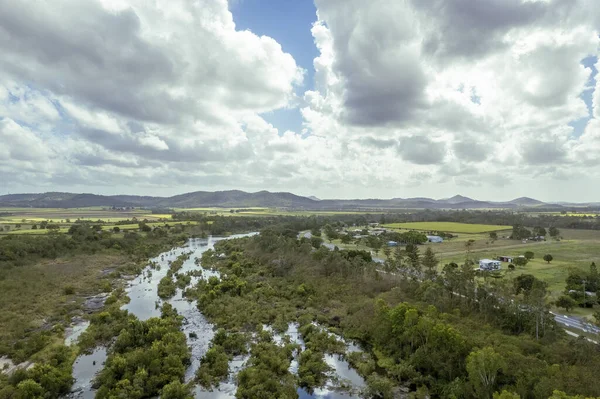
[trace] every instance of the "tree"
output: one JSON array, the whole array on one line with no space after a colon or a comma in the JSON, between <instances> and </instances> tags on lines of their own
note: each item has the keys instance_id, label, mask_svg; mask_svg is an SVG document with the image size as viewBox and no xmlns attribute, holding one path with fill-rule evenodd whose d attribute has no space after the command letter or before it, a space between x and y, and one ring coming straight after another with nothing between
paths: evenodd
<instances>
[{"instance_id":1,"label":"tree","mask_svg":"<svg viewBox=\"0 0 600 399\"><path fill-rule=\"evenodd\" d=\"M114 226L113 228L113 232L115 233L119 233L121 229L120 228L119 226Z\"/></svg>"},{"instance_id":2,"label":"tree","mask_svg":"<svg viewBox=\"0 0 600 399\"><path fill-rule=\"evenodd\" d=\"M425 269L426 278L434 279L437 274L437 268L439 261L430 247L428 247L425 252L421 260L421 263Z\"/></svg>"},{"instance_id":3,"label":"tree","mask_svg":"<svg viewBox=\"0 0 600 399\"><path fill-rule=\"evenodd\" d=\"M408 244L405 249L410 267L415 274L420 276L421 272L421 263L420 258L419 249L416 245Z\"/></svg>"},{"instance_id":4,"label":"tree","mask_svg":"<svg viewBox=\"0 0 600 399\"><path fill-rule=\"evenodd\" d=\"M341 242L344 244L349 244L352 240L352 236L349 234L345 234L341 236Z\"/></svg>"},{"instance_id":5,"label":"tree","mask_svg":"<svg viewBox=\"0 0 600 399\"><path fill-rule=\"evenodd\" d=\"M513 226L513 231L511 237L511 239L520 240L525 239L531 237L531 231L530 231L523 226L518 224Z\"/></svg>"},{"instance_id":6,"label":"tree","mask_svg":"<svg viewBox=\"0 0 600 399\"><path fill-rule=\"evenodd\" d=\"M518 257L514 259L514 264L517 266L523 266L527 265L528 261L528 259L524 257Z\"/></svg>"},{"instance_id":7,"label":"tree","mask_svg":"<svg viewBox=\"0 0 600 399\"><path fill-rule=\"evenodd\" d=\"M498 237L497 232L490 232L489 234L489 238L494 241L498 239Z\"/></svg>"},{"instance_id":8,"label":"tree","mask_svg":"<svg viewBox=\"0 0 600 399\"><path fill-rule=\"evenodd\" d=\"M497 392L493 394L493 399L521 399L520 395L504 390L500 393L497 393Z\"/></svg>"},{"instance_id":9,"label":"tree","mask_svg":"<svg viewBox=\"0 0 600 399\"><path fill-rule=\"evenodd\" d=\"M164 399L193 399L190 388L179 381L176 380L168 384L163 387L160 398Z\"/></svg>"},{"instance_id":10,"label":"tree","mask_svg":"<svg viewBox=\"0 0 600 399\"><path fill-rule=\"evenodd\" d=\"M316 249L320 248L323 243L323 239L320 237L316 236L312 236L310 240L311 241L311 245Z\"/></svg>"},{"instance_id":11,"label":"tree","mask_svg":"<svg viewBox=\"0 0 600 399\"><path fill-rule=\"evenodd\" d=\"M546 236L547 234L545 227L537 226L533 229L534 235L539 236Z\"/></svg>"},{"instance_id":12,"label":"tree","mask_svg":"<svg viewBox=\"0 0 600 399\"><path fill-rule=\"evenodd\" d=\"M470 353L468 357L466 366L470 381L478 394L477 397L482 398L490 398L494 390L496 383L496 379L500 370L504 367L504 360L500 354L496 353L492 347L487 347Z\"/></svg>"},{"instance_id":13,"label":"tree","mask_svg":"<svg viewBox=\"0 0 600 399\"><path fill-rule=\"evenodd\" d=\"M560 232L559 229L553 226L549 228L549 233L551 237L555 237L559 236Z\"/></svg>"},{"instance_id":14,"label":"tree","mask_svg":"<svg viewBox=\"0 0 600 399\"><path fill-rule=\"evenodd\" d=\"M476 240L470 239L464 243L465 249L467 253L470 253L471 249L475 242L475 241Z\"/></svg>"},{"instance_id":15,"label":"tree","mask_svg":"<svg viewBox=\"0 0 600 399\"><path fill-rule=\"evenodd\" d=\"M592 262L590 266L587 281L588 290L594 292L596 292L600 287L599 288L599 283L600 277L595 262Z\"/></svg>"},{"instance_id":16,"label":"tree","mask_svg":"<svg viewBox=\"0 0 600 399\"><path fill-rule=\"evenodd\" d=\"M391 249L388 245L384 246L383 251L383 252L387 260L390 257L391 253Z\"/></svg>"},{"instance_id":17,"label":"tree","mask_svg":"<svg viewBox=\"0 0 600 399\"><path fill-rule=\"evenodd\" d=\"M548 264L553 260L553 256L551 254L547 254L543 256L543 260L547 262Z\"/></svg>"},{"instance_id":18,"label":"tree","mask_svg":"<svg viewBox=\"0 0 600 399\"><path fill-rule=\"evenodd\" d=\"M526 295L531 291L537 279L533 275L529 274L524 274L515 278L514 283L515 294L518 295L522 292Z\"/></svg>"},{"instance_id":19,"label":"tree","mask_svg":"<svg viewBox=\"0 0 600 399\"><path fill-rule=\"evenodd\" d=\"M556 300L555 305L560 308L564 308L567 312L571 309L575 307L577 303L573 298L567 295L562 295Z\"/></svg>"},{"instance_id":20,"label":"tree","mask_svg":"<svg viewBox=\"0 0 600 399\"><path fill-rule=\"evenodd\" d=\"M525 257L528 261L534 258L534 253L531 251L526 251L524 254Z\"/></svg>"},{"instance_id":21,"label":"tree","mask_svg":"<svg viewBox=\"0 0 600 399\"><path fill-rule=\"evenodd\" d=\"M515 265L511 263L511 264L508 265L508 270L510 271L514 271L515 269Z\"/></svg>"},{"instance_id":22,"label":"tree","mask_svg":"<svg viewBox=\"0 0 600 399\"><path fill-rule=\"evenodd\" d=\"M40 399L44 397L45 391L40 384L35 381L31 379L27 379L20 382L17 386L17 391L19 395L18 397L35 399L40 398Z\"/></svg>"},{"instance_id":23,"label":"tree","mask_svg":"<svg viewBox=\"0 0 600 399\"><path fill-rule=\"evenodd\" d=\"M143 232L149 232L153 229L151 227L144 222L140 222L139 224L138 222L139 229Z\"/></svg>"}]
</instances>

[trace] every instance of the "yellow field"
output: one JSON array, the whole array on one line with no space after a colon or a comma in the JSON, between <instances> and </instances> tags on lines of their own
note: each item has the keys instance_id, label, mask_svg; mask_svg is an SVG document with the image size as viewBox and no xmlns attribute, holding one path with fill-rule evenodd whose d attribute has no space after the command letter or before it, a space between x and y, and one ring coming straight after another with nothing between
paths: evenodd
<instances>
[{"instance_id":1,"label":"yellow field","mask_svg":"<svg viewBox=\"0 0 600 399\"><path fill-rule=\"evenodd\" d=\"M420 231L439 231L453 233L463 233L472 234L508 230L513 228L510 226L475 224L470 224L450 222L409 222L407 223L395 223L382 225L383 227L395 229L422 230Z\"/></svg>"}]
</instances>

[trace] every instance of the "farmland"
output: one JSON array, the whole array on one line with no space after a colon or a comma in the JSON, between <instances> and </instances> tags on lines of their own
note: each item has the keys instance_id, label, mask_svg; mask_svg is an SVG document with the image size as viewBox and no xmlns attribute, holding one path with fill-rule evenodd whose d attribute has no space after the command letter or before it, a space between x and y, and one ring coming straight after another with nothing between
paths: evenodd
<instances>
[{"instance_id":1,"label":"farmland","mask_svg":"<svg viewBox=\"0 0 600 399\"><path fill-rule=\"evenodd\" d=\"M510 230L511 226L475 224L471 224L450 222L410 222L406 223L395 223L382 225L386 228L426 231L442 231L452 233L468 233L466 234L483 233L497 231Z\"/></svg>"},{"instance_id":2,"label":"farmland","mask_svg":"<svg viewBox=\"0 0 600 399\"><path fill-rule=\"evenodd\" d=\"M121 230L133 230L139 228L138 221L147 220L150 227L154 227L167 225L172 226L176 224L188 222L171 222L172 214L152 214L147 210L139 209L115 210L97 207L91 208L60 209L48 208L0 208L0 234L17 234L36 235L45 234L50 230L39 228L42 223L53 224L58 226L57 232L66 233L74 222L88 222L102 225L102 230L110 230L117 224ZM131 221L131 224L120 224L126 221Z\"/></svg>"},{"instance_id":3,"label":"farmland","mask_svg":"<svg viewBox=\"0 0 600 399\"><path fill-rule=\"evenodd\" d=\"M522 255L526 250L534 253L534 258L528 262L526 266L519 267L513 272L506 271L507 263L503 265L503 272L506 277L513 278L522 274L531 274L547 283L550 292L549 300L555 300L565 290L565 280L572 268L583 271L587 270L592 262L600 263L600 232L596 231L563 229L561 233L563 239L559 241L553 240L538 242L523 243L512 240L498 240L494 242L483 237L476 240L468 254L465 249L464 242L453 242L453 240L439 244L429 244L441 261L441 265L451 262L462 263L468 255L472 259L477 260L483 258L493 259L499 256L515 256ZM549 264L541 258L546 254L551 254L554 259ZM589 315L594 312L590 310L583 311L577 308L574 313Z\"/></svg>"},{"instance_id":4,"label":"farmland","mask_svg":"<svg viewBox=\"0 0 600 399\"><path fill-rule=\"evenodd\" d=\"M354 210L344 211L330 211L308 210L291 210L275 208L259 208L255 207L251 208L221 208L209 207L207 208L175 208L174 211L179 212L185 212L200 213L212 216L250 216L254 217L259 216L324 216L351 215L381 214L381 211L358 211Z\"/></svg>"}]
</instances>

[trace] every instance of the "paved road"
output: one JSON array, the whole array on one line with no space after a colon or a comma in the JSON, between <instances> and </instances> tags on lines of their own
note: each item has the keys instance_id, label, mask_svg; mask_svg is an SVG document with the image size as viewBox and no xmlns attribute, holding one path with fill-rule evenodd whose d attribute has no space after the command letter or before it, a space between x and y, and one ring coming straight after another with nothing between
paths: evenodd
<instances>
[{"instance_id":1,"label":"paved road","mask_svg":"<svg viewBox=\"0 0 600 399\"><path fill-rule=\"evenodd\" d=\"M587 322L581 318L574 316L568 316L560 314L553 312L549 312L554 315L555 320L559 323L565 326L591 333L600 334L600 328L597 327Z\"/></svg>"}]
</instances>

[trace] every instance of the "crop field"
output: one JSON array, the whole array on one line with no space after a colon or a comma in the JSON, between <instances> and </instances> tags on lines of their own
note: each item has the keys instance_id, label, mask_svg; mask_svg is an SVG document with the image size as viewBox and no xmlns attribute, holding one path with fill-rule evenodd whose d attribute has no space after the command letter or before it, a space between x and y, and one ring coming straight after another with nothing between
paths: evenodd
<instances>
[{"instance_id":1,"label":"crop field","mask_svg":"<svg viewBox=\"0 0 600 399\"><path fill-rule=\"evenodd\" d=\"M176 208L175 211L180 212L189 212L206 213L207 215L230 216L251 216L255 217L266 216L310 216L314 215L325 216L348 215L381 214L386 212L378 211L339 211L293 210L289 210L273 208L262 208L254 207L252 208ZM410 212L401 212L405 214Z\"/></svg>"},{"instance_id":2,"label":"crop field","mask_svg":"<svg viewBox=\"0 0 600 399\"><path fill-rule=\"evenodd\" d=\"M494 225L472 224L449 222L409 222L405 223L395 223L382 225L383 227L395 229L408 229L424 231L440 231L452 233L463 233L470 234L483 233L497 231L510 230L512 226Z\"/></svg>"},{"instance_id":3,"label":"crop field","mask_svg":"<svg viewBox=\"0 0 600 399\"><path fill-rule=\"evenodd\" d=\"M109 208L93 207L88 208L73 208L69 209L47 208L0 208L0 234L25 234L38 235L47 233L47 229L34 228L39 226L41 222L47 222L51 224L56 224L60 226L59 232L63 233L67 232L72 223L78 221L86 221L104 223L103 228L107 230L112 229L116 223L128 220L136 219L141 221L148 220L151 227L155 227L156 222L159 226L173 217L169 214L150 214L148 210L138 209L114 210ZM133 229L138 227L137 223L131 227L123 227L122 230Z\"/></svg>"},{"instance_id":4,"label":"crop field","mask_svg":"<svg viewBox=\"0 0 600 399\"><path fill-rule=\"evenodd\" d=\"M16 229L5 232L5 234L12 235L18 235L22 234L29 235L37 235L46 234L50 231L46 229L36 229L26 228L24 229ZM139 224L135 223L136 224L124 224L120 225L112 224L103 225L102 230L108 231L113 230L114 227L118 227L122 231L126 231L135 230L139 229ZM176 222L151 222L146 224L152 228L157 227L161 227L167 225L171 227L179 224L194 225L199 223L195 221L180 221ZM66 233L69 231L69 227L62 227L62 225L58 231L61 233Z\"/></svg>"},{"instance_id":5,"label":"crop field","mask_svg":"<svg viewBox=\"0 0 600 399\"><path fill-rule=\"evenodd\" d=\"M22 223L48 221L52 223L59 223L66 222L67 219L74 221L78 219L94 221L101 220L108 222L115 222L135 218L142 220L145 219L151 220L166 219L171 217L171 215L161 214L151 215L148 210L136 209L122 210L114 210L107 208L94 207L90 208L73 208L69 209L55 208L0 208L0 222Z\"/></svg>"}]
</instances>

